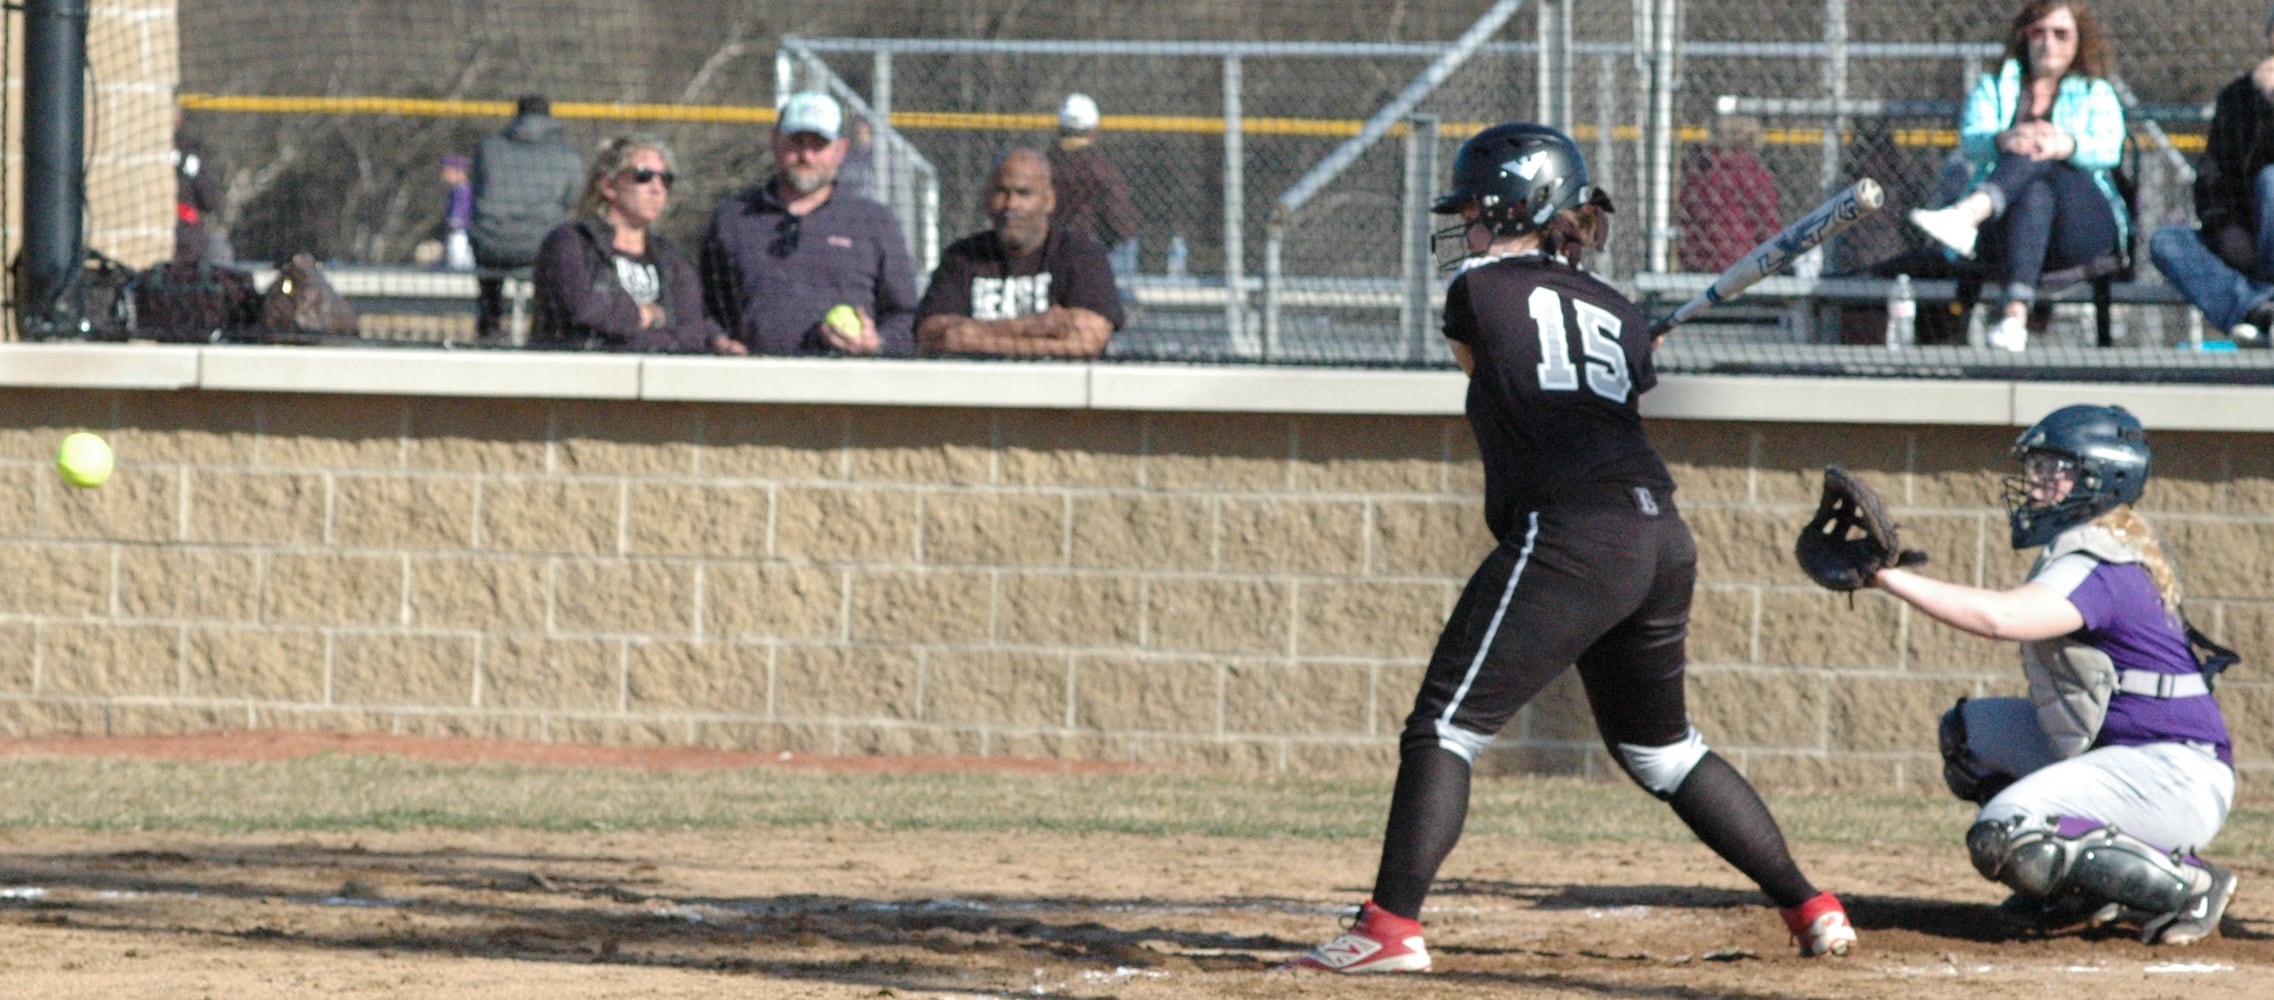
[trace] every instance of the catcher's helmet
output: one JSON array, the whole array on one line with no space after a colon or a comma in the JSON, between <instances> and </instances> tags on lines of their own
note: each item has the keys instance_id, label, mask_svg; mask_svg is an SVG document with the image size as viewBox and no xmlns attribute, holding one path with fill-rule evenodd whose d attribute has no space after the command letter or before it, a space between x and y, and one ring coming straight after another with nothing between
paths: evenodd
<instances>
[{"instance_id":1,"label":"catcher's helmet","mask_svg":"<svg viewBox=\"0 0 2274 1000\"><path fill-rule=\"evenodd\" d=\"M2028 475L2007 477L2005 491L2013 547L2020 549L2044 545L2067 528L2089 521L2117 505L2136 502L2142 495L2150 473L2150 451L2141 422L2121 406L2077 404L2052 412L2022 434L2011 449L2014 456L2027 463L2033 456L2048 456L2076 471L2075 485L2065 495L2047 504L2032 499Z\"/></svg>"},{"instance_id":2,"label":"catcher's helmet","mask_svg":"<svg viewBox=\"0 0 2274 1000\"><path fill-rule=\"evenodd\" d=\"M1542 125L1518 122L1498 125L1481 131L1463 144L1455 157L1452 189L1433 205L1433 214L1454 214L1473 203L1478 209L1476 221L1485 224L1495 236L1512 236L1535 232L1560 210L1578 207L1603 196L1591 183L1585 160L1575 143L1561 131Z\"/></svg>"}]
</instances>

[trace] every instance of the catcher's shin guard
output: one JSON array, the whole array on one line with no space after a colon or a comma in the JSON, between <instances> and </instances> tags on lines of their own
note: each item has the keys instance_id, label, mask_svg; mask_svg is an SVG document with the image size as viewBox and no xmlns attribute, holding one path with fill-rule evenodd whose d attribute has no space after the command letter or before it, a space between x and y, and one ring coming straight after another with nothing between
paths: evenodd
<instances>
[{"instance_id":1,"label":"catcher's shin guard","mask_svg":"<svg viewBox=\"0 0 2274 1000\"><path fill-rule=\"evenodd\" d=\"M2101 827L2070 838L2051 828L2026 828L2017 820L1979 822L1966 833L1969 852L1978 872L2029 896L2045 900L2071 892L2156 914L2177 910L2194 891L2194 878L2168 854L2110 827Z\"/></svg>"}]
</instances>

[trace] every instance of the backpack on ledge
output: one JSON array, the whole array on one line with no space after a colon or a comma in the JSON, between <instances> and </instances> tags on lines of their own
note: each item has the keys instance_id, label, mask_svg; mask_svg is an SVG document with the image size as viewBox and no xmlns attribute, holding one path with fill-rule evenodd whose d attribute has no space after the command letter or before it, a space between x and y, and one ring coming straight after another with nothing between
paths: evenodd
<instances>
[{"instance_id":1,"label":"backpack on ledge","mask_svg":"<svg viewBox=\"0 0 2274 1000\"><path fill-rule=\"evenodd\" d=\"M136 336L162 342L183 343L217 343L239 335L259 322L259 301L250 272L199 262L173 262L157 265L142 273L133 285Z\"/></svg>"}]
</instances>

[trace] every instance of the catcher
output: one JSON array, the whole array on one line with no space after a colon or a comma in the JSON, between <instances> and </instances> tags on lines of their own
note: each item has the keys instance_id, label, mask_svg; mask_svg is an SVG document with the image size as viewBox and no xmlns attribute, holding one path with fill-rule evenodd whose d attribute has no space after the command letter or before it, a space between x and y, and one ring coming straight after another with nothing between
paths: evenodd
<instances>
[{"instance_id":1,"label":"catcher","mask_svg":"<svg viewBox=\"0 0 2274 1000\"><path fill-rule=\"evenodd\" d=\"M2222 828L2232 805L2236 781L2228 732L2211 690L2213 677L2235 657L2190 628L2180 612L2180 585L2170 558L2134 507L2149 478L2150 452L2141 423L2119 406L2075 405L2053 412L2021 435L2013 449L2025 475L2007 480L2005 496L2014 548L2044 548L2022 585L2001 591L1943 582L1911 570L1924 556L1904 550L1877 494L1836 468L1827 470L1823 502L1795 548L1800 563L1816 582L1842 592L1875 585L1934 619L1977 636L2020 641L2030 696L1963 699L1941 719L1940 738L1946 781L1957 796L1983 805L1965 839L1977 870L2014 890L1999 912L2018 927L2045 933L2120 923L2135 926L2144 943L2186 945L2214 934L2238 884L2232 872L2197 855Z\"/></svg>"}]
</instances>

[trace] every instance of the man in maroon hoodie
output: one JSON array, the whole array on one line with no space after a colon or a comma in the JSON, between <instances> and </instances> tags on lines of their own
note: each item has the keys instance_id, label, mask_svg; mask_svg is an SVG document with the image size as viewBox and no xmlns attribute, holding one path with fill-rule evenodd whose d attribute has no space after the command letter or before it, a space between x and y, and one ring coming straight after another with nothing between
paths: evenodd
<instances>
[{"instance_id":1,"label":"man in maroon hoodie","mask_svg":"<svg viewBox=\"0 0 2274 1000\"><path fill-rule=\"evenodd\" d=\"M1778 233L1781 227L1775 178L1756 156L1761 140L1760 122L1748 116L1723 115L1716 122L1713 143L1691 149L1681 164L1678 226L1682 235L1679 256L1684 270L1717 274L1741 259L1748 251Z\"/></svg>"}]
</instances>

